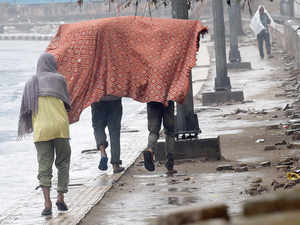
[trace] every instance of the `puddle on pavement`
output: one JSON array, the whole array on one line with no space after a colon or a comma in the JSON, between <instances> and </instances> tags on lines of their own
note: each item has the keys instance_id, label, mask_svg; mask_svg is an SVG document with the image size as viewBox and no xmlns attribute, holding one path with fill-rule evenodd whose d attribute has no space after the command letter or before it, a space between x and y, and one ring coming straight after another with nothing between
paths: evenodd
<instances>
[{"instance_id":1,"label":"puddle on pavement","mask_svg":"<svg viewBox=\"0 0 300 225\"><path fill-rule=\"evenodd\" d=\"M181 189L173 187L169 187L171 188L168 188L168 192L179 192L188 193L192 193L196 190L200 188L191 187L193 188L187 187L181 188Z\"/></svg>"},{"instance_id":2,"label":"puddle on pavement","mask_svg":"<svg viewBox=\"0 0 300 225\"><path fill-rule=\"evenodd\" d=\"M170 197L168 197L168 203L169 205L184 206L189 205L195 203L197 203L199 201L197 197L195 196L189 196L181 197L175 196L177 197L172 196Z\"/></svg>"},{"instance_id":3,"label":"puddle on pavement","mask_svg":"<svg viewBox=\"0 0 300 225\"><path fill-rule=\"evenodd\" d=\"M222 130L218 131L218 130L213 133L216 135L224 135L233 134L237 134L243 132L243 130L239 129L235 129L237 130Z\"/></svg>"},{"instance_id":4,"label":"puddle on pavement","mask_svg":"<svg viewBox=\"0 0 300 225\"><path fill-rule=\"evenodd\" d=\"M135 175L132 177L139 178L153 178L162 177L162 175L158 174L149 175L151 174L147 175Z\"/></svg>"},{"instance_id":5,"label":"puddle on pavement","mask_svg":"<svg viewBox=\"0 0 300 225\"><path fill-rule=\"evenodd\" d=\"M246 157L248 158L243 158L238 160L239 162L246 163L255 163L264 161L264 157Z\"/></svg>"}]
</instances>

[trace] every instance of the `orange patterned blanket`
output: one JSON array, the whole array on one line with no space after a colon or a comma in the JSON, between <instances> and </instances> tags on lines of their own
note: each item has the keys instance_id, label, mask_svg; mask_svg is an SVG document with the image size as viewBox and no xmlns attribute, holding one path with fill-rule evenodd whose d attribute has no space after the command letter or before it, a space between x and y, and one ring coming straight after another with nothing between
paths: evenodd
<instances>
[{"instance_id":1,"label":"orange patterned blanket","mask_svg":"<svg viewBox=\"0 0 300 225\"><path fill-rule=\"evenodd\" d=\"M57 62L59 72L65 76L71 101L70 123L78 121L80 114L84 109L100 99L103 95L113 95L123 97L129 97L141 102L157 101L166 104L170 99L182 104L189 89L189 79L191 68L195 65L199 34L208 30L199 21L127 16L101 19L61 25L56 35L52 40L47 48L47 52L53 54Z\"/></svg>"}]
</instances>

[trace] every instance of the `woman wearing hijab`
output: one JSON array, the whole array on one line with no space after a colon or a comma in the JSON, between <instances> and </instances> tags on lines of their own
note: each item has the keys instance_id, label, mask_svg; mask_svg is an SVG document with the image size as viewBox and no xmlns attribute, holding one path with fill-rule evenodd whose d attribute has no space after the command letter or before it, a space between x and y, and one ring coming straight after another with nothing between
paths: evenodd
<instances>
[{"instance_id":1,"label":"woman wearing hijab","mask_svg":"<svg viewBox=\"0 0 300 225\"><path fill-rule=\"evenodd\" d=\"M52 214L52 203L50 197L50 193L52 173L52 167L54 160L58 175L57 192L58 192L56 205L59 210L64 211L69 210L64 200L64 193L68 192L69 173L71 150L69 142L69 121L67 112L70 108L69 96L65 80L63 76L57 72L57 65L53 56L48 53L43 53L40 57L37 64L37 72L25 85L22 100L19 119L18 132L18 139L22 138L27 134L33 132L34 143L37 151L38 167L38 179L43 192L44 200L44 208L41 214L46 216Z\"/></svg>"},{"instance_id":2,"label":"woman wearing hijab","mask_svg":"<svg viewBox=\"0 0 300 225\"><path fill-rule=\"evenodd\" d=\"M251 26L251 28L257 36L259 52L261 59L265 58L264 57L264 52L263 43L265 42L266 49L268 57L268 58L272 58L271 51L271 47L270 36L269 27L273 22L272 18L263 5L260 5L257 11L254 16L251 20L250 28Z\"/></svg>"}]
</instances>

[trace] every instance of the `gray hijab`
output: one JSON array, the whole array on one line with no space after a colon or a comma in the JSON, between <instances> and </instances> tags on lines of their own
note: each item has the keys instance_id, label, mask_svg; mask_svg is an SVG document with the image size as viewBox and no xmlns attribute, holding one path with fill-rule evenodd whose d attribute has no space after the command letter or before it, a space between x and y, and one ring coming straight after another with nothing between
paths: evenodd
<instances>
[{"instance_id":1,"label":"gray hijab","mask_svg":"<svg viewBox=\"0 0 300 225\"><path fill-rule=\"evenodd\" d=\"M26 82L23 93L22 100L19 117L18 132L18 140L25 136L25 134L33 132L32 121L32 115L36 114L38 110L38 96L52 96L56 97L60 99L64 102L66 110L69 111L70 109L70 104L69 95L67 90L67 86L65 80L63 76L57 72L57 65L55 60L53 56L49 53L43 53L38 60L37 65L36 75L32 76L30 80Z\"/></svg>"}]
</instances>

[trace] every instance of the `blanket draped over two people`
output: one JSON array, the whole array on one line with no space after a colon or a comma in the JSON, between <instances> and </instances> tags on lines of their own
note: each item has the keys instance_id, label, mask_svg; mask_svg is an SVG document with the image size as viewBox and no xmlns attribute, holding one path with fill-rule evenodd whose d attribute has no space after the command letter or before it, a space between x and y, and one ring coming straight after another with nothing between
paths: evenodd
<instances>
[{"instance_id":1,"label":"blanket draped over two people","mask_svg":"<svg viewBox=\"0 0 300 225\"><path fill-rule=\"evenodd\" d=\"M188 92L190 72L196 61L196 55L199 45L199 35L207 32L207 28L202 25L200 21L175 19L167 19L130 16L107 18L61 25L56 35L49 44L47 51L55 57L59 73L64 75L70 96L71 110L69 114L70 123L78 121L81 113L85 108L107 95L112 95L122 97L129 97L141 102L160 102L166 105L171 100L182 104Z\"/></svg>"}]
</instances>

